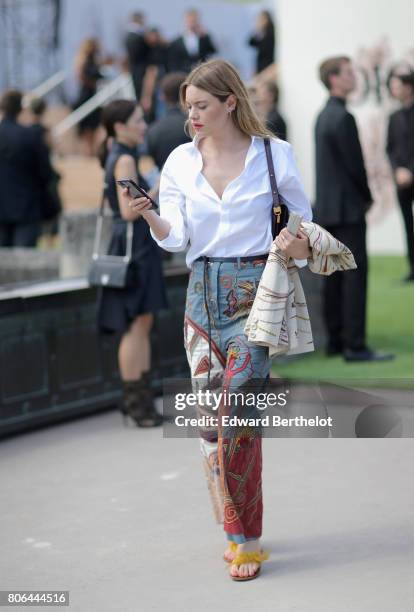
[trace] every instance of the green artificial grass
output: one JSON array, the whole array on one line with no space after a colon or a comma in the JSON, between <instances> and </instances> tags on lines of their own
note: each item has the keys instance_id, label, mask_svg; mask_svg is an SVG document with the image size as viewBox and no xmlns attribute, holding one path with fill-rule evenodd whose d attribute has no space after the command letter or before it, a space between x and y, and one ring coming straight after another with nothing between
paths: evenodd
<instances>
[{"instance_id":1,"label":"green artificial grass","mask_svg":"<svg viewBox=\"0 0 414 612\"><path fill-rule=\"evenodd\" d=\"M368 325L367 341L370 346L378 351L395 353L394 361L365 363L346 363L342 357L326 357L323 350L301 356L276 359L273 363L272 374L291 379L313 380L346 379L353 381L358 378L358 385L397 387L402 388L414 388L414 283L403 283L402 279L407 273L406 258L397 256L371 256L369 262Z\"/></svg>"}]
</instances>

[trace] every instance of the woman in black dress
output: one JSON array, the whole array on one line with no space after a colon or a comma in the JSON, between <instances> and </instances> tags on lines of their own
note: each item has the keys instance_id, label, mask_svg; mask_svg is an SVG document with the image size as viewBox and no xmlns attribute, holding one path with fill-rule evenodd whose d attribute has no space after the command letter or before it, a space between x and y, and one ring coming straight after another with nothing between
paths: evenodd
<instances>
[{"instance_id":1,"label":"woman in black dress","mask_svg":"<svg viewBox=\"0 0 414 612\"><path fill-rule=\"evenodd\" d=\"M167 306L166 294L163 280L161 259L159 248L152 238L148 225L139 214L131 210L121 197L121 188L116 184L116 180L129 177L148 191L149 187L138 171L137 145L143 142L146 128L142 109L133 100L116 100L107 104L102 113L102 123L107 133L107 138L102 147L101 162L105 170L105 179L107 198L113 213L113 229L108 253L114 255L125 255L127 221L133 221L133 244L132 248L136 282L123 289L105 288L100 289L98 309L98 321L101 331L121 334L118 356L119 366L124 391L123 414L131 416L139 427L154 426L162 424L162 417L155 409L151 392L150 364L151 360L150 337L154 312Z\"/></svg>"},{"instance_id":2,"label":"woman in black dress","mask_svg":"<svg viewBox=\"0 0 414 612\"><path fill-rule=\"evenodd\" d=\"M78 96L73 106L74 109L78 108L96 94L98 81L103 78L100 68L98 59L100 48L98 40L94 38L88 38L82 44L76 57L75 66L76 74L79 84L79 91ZM79 122L78 127L78 133L81 138L86 144L87 154L91 155L95 154L95 134L100 122L100 117L101 109L97 108L90 113Z\"/></svg>"},{"instance_id":3,"label":"woman in black dress","mask_svg":"<svg viewBox=\"0 0 414 612\"><path fill-rule=\"evenodd\" d=\"M259 13L256 26L256 31L250 38L248 42L250 46L257 48L256 73L260 73L262 71L275 61L274 57L275 49L275 30L273 21L269 11L264 10Z\"/></svg>"}]
</instances>

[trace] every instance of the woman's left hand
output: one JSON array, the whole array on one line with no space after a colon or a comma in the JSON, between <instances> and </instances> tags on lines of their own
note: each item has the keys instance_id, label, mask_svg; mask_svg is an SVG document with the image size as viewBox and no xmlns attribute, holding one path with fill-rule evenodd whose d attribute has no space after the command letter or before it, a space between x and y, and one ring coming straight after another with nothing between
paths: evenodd
<instances>
[{"instance_id":1,"label":"woman's left hand","mask_svg":"<svg viewBox=\"0 0 414 612\"><path fill-rule=\"evenodd\" d=\"M312 255L308 237L300 228L296 237L287 230L287 228L283 228L275 239L275 243L282 252L289 257L297 259L306 259Z\"/></svg>"}]
</instances>

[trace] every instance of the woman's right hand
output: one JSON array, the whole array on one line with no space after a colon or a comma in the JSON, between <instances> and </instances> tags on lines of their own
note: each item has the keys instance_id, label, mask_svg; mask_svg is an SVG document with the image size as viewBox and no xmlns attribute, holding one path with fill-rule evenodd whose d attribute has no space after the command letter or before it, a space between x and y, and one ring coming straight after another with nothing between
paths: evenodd
<instances>
[{"instance_id":1,"label":"woman's right hand","mask_svg":"<svg viewBox=\"0 0 414 612\"><path fill-rule=\"evenodd\" d=\"M130 209L135 213L141 215L145 212L151 208L151 202L148 198L144 197L133 198L130 194L128 188L122 188L122 195L126 201Z\"/></svg>"}]
</instances>

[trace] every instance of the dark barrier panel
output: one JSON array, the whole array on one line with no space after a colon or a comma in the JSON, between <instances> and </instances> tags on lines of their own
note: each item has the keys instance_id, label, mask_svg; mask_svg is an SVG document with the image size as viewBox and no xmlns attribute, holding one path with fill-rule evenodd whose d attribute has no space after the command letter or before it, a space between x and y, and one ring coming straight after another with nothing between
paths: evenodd
<instances>
[{"instance_id":1,"label":"dark barrier panel","mask_svg":"<svg viewBox=\"0 0 414 612\"><path fill-rule=\"evenodd\" d=\"M120 397L121 391L117 363L117 339L111 336L99 336L96 327L96 290L88 286L84 278L79 278L16 286L0 292L0 437L71 417L86 414L115 405ZM170 308L157 314L152 335L152 363L156 392L161 393L163 377L188 377L188 367L183 345L183 321L188 272L185 267L170 267L165 274Z\"/></svg>"}]
</instances>

